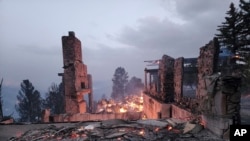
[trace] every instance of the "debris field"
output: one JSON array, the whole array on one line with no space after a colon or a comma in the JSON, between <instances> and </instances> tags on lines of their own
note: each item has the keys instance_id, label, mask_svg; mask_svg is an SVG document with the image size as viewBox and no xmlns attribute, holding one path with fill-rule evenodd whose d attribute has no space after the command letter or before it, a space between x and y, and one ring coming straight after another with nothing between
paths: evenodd
<instances>
[{"instance_id":1,"label":"debris field","mask_svg":"<svg viewBox=\"0 0 250 141\"><path fill-rule=\"evenodd\" d=\"M80 122L73 124L69 126L65 126L57 127L56 124L48 124L48 126L44 128L29 130L21 135L15 137L11 137L8 141L163 141L161 140L168 141L224 141L205 129L198 123L192 122L188 122L175 119L165 119L157 120L149 119L145 120L129 121L117 119L112 120L98 121L84 122Z\"/></svg>"}]
</instances>

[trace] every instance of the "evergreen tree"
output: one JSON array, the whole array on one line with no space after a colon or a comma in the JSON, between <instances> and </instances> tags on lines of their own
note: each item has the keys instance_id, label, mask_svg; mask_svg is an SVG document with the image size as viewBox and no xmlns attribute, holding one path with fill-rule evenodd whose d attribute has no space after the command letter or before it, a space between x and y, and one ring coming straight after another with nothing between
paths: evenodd
<instances>
[{"instance_id":1,"label":"evergreen tree","mask_svg":"<svg viewBox=\"0 0 250 141\"><path fill-rule=\"evenodd\" d=\"M113 81L113 85L112 90L111 97L116 100L123 100L125 96L125 87L128 81L128 74L125 70L124 68L120 67L118 67L115 71L112 81Z\"/></svg>"},{"instance_id":2,"label":"evergreen tree","mask_svg":"<svg viewBox=\"0 0 250 141\"><path fill-rule=\"evenodd\" d=\"M239 14L240 14L241 21L239 25L240 25L241 32L240 35L241 33L240 40L241 46L242 46L240 50L243 57L248 57L250 56L249 51L250 53L250 1L240 0L240 5L239 3L240 10Z\"/></svg>"},{"instance_id":3,"label":"evergreen tree","mask_svg":"<svg viewBox=\"0 0 250 141\"><path fill-rule=\"evenodd\" d=\"M58 86L57 84L53 83L52 84L49 88L47 94L46 92L46 97L44 103L45 108L50 108L52 114L59 114L64 113L65 100L64 97L63 87L62 83Z\"/></svg>"},{"instance_id":4,"label":"evergreen tree","mask_svg":"<svg viewBox=\"0 0 250 141\"><path fill-rule=\"evenodd\" d=\"M240 47L239 43L240 29L239 22L240 24L240 16L238 12L233 3L231 3L230 6L230 10L226 12L227 16L228 17L225 17L226 22L222 22L222 25L218 26L219 28L217 29L219 32L220 33L215 35L218 37L218 38L221 45L225 46L234 54L236 54L237 51Z\"/></svg>"},{"instance_id":5,"label":"evergreen tree","mask_svg":"<svg viewBox=\"0 0 250 141\"><path fill-rule=\"evenodd\" d=\"M239 50L240 54L243 58L245 63L245 66L244 64L242 70L243 81L242 86L243 92L249 93L250 89L250 1L244 0L240 0L240 5L239 3L240 10L239 15L240 13L241 23L240 21L241 34L240 39L241 47Z\"/></svg>"},{"instance_id":6,"label":"evergreen tree","mask_svg":"<svg viewBox=\"0 0 250 141\"><path fill-rule=\"evenodd\" d=\"M17 94L17 99L19 103L15 105L15 107L20 117L20 121L35 122L36 122L40 120L42 111L41 110L42 103L42 99L39 92L36 90L34 88L32 84L29 80L23 80L23 82L21 84L21 91L20 89L18 96Z\"/></svg>"},{"instance_id":7,"label":"evergreen tree","mask_svg":"<svg viewBox=\"0 0 250 141\"><path fill-rule=\"evenodd\" d=\"M125 88L126 93L129 95L136 94L141 94L139 93L143 90L144 84L143 84L141 79L134 76L134 77L131 78L127 84Z\"/></svg>"}]
</instances>

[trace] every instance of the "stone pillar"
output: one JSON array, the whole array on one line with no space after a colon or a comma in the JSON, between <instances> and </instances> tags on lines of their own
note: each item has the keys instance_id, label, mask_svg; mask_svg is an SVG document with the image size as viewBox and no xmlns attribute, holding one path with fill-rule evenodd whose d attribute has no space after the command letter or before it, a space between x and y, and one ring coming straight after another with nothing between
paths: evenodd
<instances>
[{"instance_id":1,"label":"stone pillar","mask_svg":"<svg viewBox=\"0 0 250 141\"><path fill-rule=\"evenodd\" d=\"M149 90L151 90L152 86L152 75L153 74L149 73Z\"/></svg>"},{"instance_id":2,"label":"stone pillar","mask_svg":"<svg viewBox=\"0 0 250 141\"><path fill-rule=\"evenodd\" d=\"M202 98L205 94L205 82L204 80L205 76L211 75L217 72L217 65L219 53L219 44L217 38L214 38L213 40L208 43L208 44L203 47L200 48L200 54L197 60L198 70L198 83L196 93L196 98L198 99Z\"/></svg>"},{"instance_id":3,"label":"stone pillar","mask_svg":"<svg viewBox=\"0 0 250 141\"><path fill-rule=\"evenodd\" d=\"M184 69L183 62L184 64L184 59L183 57L179 57L181 58L177 58L175 61L174 66L174 81L175 97L175 101L178 102L182 99L183 95L183 73Z\"/></svg>"},{"instance_id":4,"label":"stone pillar","mask_svg":"<svg viewBox=\"0 0 250 141\"><path fill-rule=\"evenodd\" d=\"M159 70L160 84L161 82L160 86L161 90L159 98L164 102L173 102L174 100L174 58L171 57L166 55L163 55L162 59L159 65Z\"/></svg>"},{"instance_id":5,"label":"stone pillar","mask_svg":"<svg viewBox=\"0 0 250 141\"><path fill-rule=\"evenodd\" d=\"M47 123L49 122L50 113L50 109L44 109L42 112L42 122Z\"/></svg>"},{"instance_id":6,"label":"stone pillar","mask_svg":"<svg viewBox=\"0 0 250 141\"><path fill-rule=\"evenodd\" d=\"M89 100L89 112L92 113L93 111L93 92L92 81L92 77L89 73L88 75L88 79L90 92L88 96Z\"/></svg>"},{"instance_id":7,"label":"stone pillar","mask_svg":"<svg viewBox=\"0 0 250 141\"><path fill-rule=\"evenodd\" d=\"M147 92L148 91L147 86L147 69L146 67L144 71L145 75L145 91Z\"/></svg>"}]
</instances>

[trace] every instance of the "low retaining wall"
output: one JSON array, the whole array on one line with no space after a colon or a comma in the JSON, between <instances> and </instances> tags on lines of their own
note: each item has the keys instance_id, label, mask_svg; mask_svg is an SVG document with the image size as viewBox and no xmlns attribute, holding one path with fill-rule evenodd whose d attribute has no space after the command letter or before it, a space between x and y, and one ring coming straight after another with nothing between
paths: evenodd
<instances>
[{"instance_id":1,"label":"low retaining wall","mask_svg":"<svg viewBox=\"0 0 250 141\"><path fill-rule=\"evenodd\" d=\"M142 115L141 112L128 112L124 113L120 113L104 114L91 114L87 113L81 114L75 114L71 115L67 114L54 115L53 118L53 122L66 122L83 121L97 121L113 119L117 119L132 120L137 120L141 119Z\"/></svg>"},{"instance_id":2,"label":"low retaining wall","mask_svg":"<svg viewBox=\"0 0 250 141\"><path fill-rule=\"evenodd\" d=\"M173 103L172 106L172 118L181 119L187 121L191 119L192 117L192 113L175 105Z\"/></svg>"},{"instance_id":3,"label":"low retaining wall","mask_svg":"<svg viewBox=\"0 0 250 141\"><path fill-rule=\"evenodd\" d=\"M145 115L146 115L148 119L153 119L166 118L170 118L171 116L171 104L168 104L162 103L153 98L148 95L144 93L143 96L143 111Z\"/></svg>"}]
</instances>

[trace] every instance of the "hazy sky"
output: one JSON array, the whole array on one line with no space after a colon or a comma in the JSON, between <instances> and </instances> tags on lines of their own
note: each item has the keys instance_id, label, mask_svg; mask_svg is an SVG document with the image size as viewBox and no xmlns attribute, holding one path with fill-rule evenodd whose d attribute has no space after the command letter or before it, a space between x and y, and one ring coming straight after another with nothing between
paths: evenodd
<instances>
[{"instance_id":1,"label":"hazy sky","mask_svg":"<svg viewBox=\"0 0 250 141\"><path fill-rule=\"evenodd\" d=\"M199 48L205 45L213 38L217 28L224 20L225 14L229 9L229 4L233 1L238 5L238 0L108 0L103 1L91 0L0 0L0 78L4 77L4 85L11 87L20 87L20 83L25 79L29 79L38 90L42 91L46 91L52 82L60 83L61 79L56 73L63 72L62 49L61 36L68 34L68 31L75 31L76 37L82 41L83 61L88 67L88 73L92 74L94 85L94 95L100 95L104 93L110 96L112 85L112 79L115 69L120 66L125 68L130 77L135 76L144 79L144 69L146 65L143 60L160 59L164 53L173 57L197 57L199 53Z\"/></svg>"}]
</instances>

